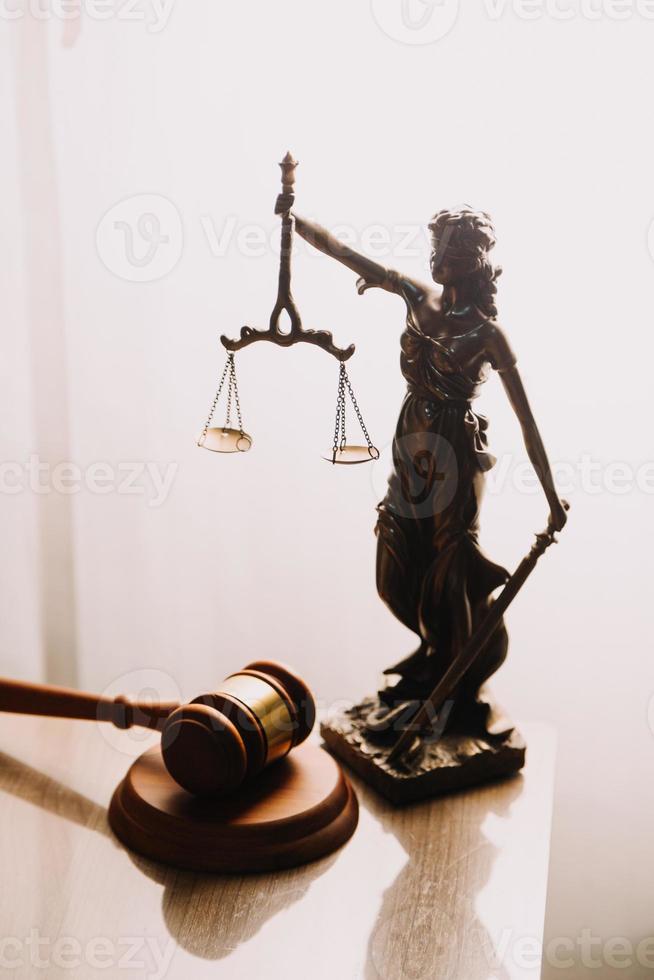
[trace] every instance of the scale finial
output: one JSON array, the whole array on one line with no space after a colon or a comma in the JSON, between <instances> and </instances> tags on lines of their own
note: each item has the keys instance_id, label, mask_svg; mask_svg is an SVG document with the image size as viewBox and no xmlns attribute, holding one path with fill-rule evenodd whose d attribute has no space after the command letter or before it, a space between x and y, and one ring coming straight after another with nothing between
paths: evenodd
<instances>
[{"instance_id":1,"label":"scale finial","mask_svg":"<svg viewBox=\"0 0 654 980\"><path fill-rule=\"evenodd\" d=\"M279 164L282 171L282 184L284 191L289 191L295 183L295 169L299 163L295 159L289 150Z\"/></svg>"}]
</instances>

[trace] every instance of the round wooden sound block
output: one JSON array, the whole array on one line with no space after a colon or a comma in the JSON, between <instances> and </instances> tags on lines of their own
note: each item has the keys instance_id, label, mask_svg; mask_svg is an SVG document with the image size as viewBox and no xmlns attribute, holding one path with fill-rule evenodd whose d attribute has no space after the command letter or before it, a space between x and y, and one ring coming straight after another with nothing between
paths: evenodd
<instances>
[{"instance_id":1,"label":"round wooden sound block","mask_svg":"<svg viewBox=\"0 0 654 980\"><path fill-rule=\"evenodd\" d=\"M251 783L225 799L213 800L194 797L175 783L164 766L159 746L152 748L135 761L113 795L109 810L109 823L119 839L131 849L147 857L181 869L234 873L268 871L291 867L325 856L340 847L353 834L358 821L358 804L355 794L336 761L322 749L305 743L282 760L268 767Z\"/></svg>"}]
</instances>

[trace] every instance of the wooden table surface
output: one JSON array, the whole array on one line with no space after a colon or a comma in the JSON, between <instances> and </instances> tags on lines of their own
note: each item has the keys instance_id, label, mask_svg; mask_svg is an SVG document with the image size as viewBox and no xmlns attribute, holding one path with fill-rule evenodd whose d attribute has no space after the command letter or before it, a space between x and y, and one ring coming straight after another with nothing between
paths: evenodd
<instances>
[{"instance_id":1,"label":"wooden table surface","mask_svg":"<svg viewBox=\"0 0 654 980\"><path fill-rule=\"evenodd\" d=\"M554 738L544 726L522 726L529 746L527 768L520 778L397 810L354 779L361 806L360 824L353 838L338 853L310 865L282 873L242 877L225 877L178 872L128 854L109 830L106 810L112 791L134 757L152 742L152 734L122 732L94 723L0 715L0 972L17 977L120 977L176 980L184 978L355 980L513 980L539 977L547 878L554 763Z\"/></svg>"}]
</instances>

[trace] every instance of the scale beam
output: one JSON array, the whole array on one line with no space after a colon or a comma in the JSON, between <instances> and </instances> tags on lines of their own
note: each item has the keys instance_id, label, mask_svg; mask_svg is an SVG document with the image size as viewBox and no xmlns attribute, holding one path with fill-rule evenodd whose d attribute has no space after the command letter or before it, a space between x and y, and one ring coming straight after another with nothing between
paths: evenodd
<instances>
[{"instance_id":1,"label":"scale beam","mask_svg":"<svg viewBox=\"0 0 654 980\"><path fill-rule=\"evenodd\" d=\"M289 347L301 342L312 344L321 348L343 362L349 359L356 352L353 344L344 349L335 345L332 333L324 330L317 331L303 328L301 318L291 292L291 258L294 220L291 211L295 199L294 190L296 162L289 151L280 164L282 172L282 192L277 201L276 212L281 214L282 222L279 281L277 299L271 315L269 328L265 330L243 326L238 339L231 339L223 335L220 341L229 352L236 352L259 341L268 341L282 347ZM285 310L290 320L290 329L284 332L280 326L280 316Z\"/></svg>"}]
</instances>

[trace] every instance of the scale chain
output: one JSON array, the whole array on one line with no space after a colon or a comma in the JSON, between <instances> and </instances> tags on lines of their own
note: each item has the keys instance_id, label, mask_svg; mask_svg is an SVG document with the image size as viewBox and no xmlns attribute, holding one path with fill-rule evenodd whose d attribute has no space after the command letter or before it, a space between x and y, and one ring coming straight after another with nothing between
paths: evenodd
<instances>
[{"instance_id":1,"label":"scale chain","mask_svg":"<svg viewBox=\"0 0 654 980\"><path fill-rule=\"evenodd\" d=\"M346 429L346 388L353 406L363 435L366 441L370 458L375 459L379 458L379 453L372 441L366 426L343 361L340 362L335 424L332 452L332 461L336 462L336 454L342 452L347 448Z\"/></svg>"},{"instance_id":2,"label":"scale chain","mask_svg":"<svg viewBox=\"0 0 654 980\"><path fill-rule=\"evenodd\" d=\"M243 438L244 434L242 418L237 380L235 368L235 361L234 354L230 353L231 363L230 373L231 377L231 387L232 387L240 435ZM230 395L230 408L231 406L231 393Z\"/></svg>"},{"instance_id":3,"label":"scale chain","mask_svg":"<svg viewBox=\"0 0 654 980\"><path fill-rule=\"evenodd\" d=\"M232 394L233 390L233 379L231 355L230 356L230 365L227 398L226 414L224 426L224 429L229 429L231 425Z\"/></svg>"},{"instance_id":4,"label":"scale chain","mask_svg":"<svg viewBox=\"0 0 654 980\"><path fill-rule=\"evenodd\" d=\"M366 440L369 451L372 457L372 451L374 447L365 424L354 393L344 364L341 362L344 383L347 387L362 432Z\"/></svg>"},{"instance_id":5,"label":"scale chain","mask_svg":"<svg viewBox=\"0 0 654 980\"><path fill-rule=\"evenodd\" d=\"M334 459L336 454L345 444L345 391L343 377L344 365L341 361L339 372L337 395L336 415L335 424L333 446Z\"/></svg>"},{"instance_id":6,"label":"scale chain","mask_svg":"<svg viewBox=\"0 0 654 980\"><path fill-rule=\"evenodd\" d=\"M339 382L340 400L341 411L340 424L340 434L339 449L342 451L345 447L347 443L346 434L346 412L345 389L344 379L345 367L341 362L341 368L339 372L340 378Z\"/></svg>"},{"instance_id":7,"label":"scale chain","mask_svg":"<svg viewBox=\"0 0 654 980\"><path fill-rule=\"evenodd\" d=\"M211 405L210 409L201 437L202 440L206 438L207 432L213 417L217 405L224 385L225 380L230 364L230 357L234 356L230 354L226 362L221 376L216 394Z\"/></svg>"},{"instance_id":8,"label":"scale chain","mask_svg":"<svg viewBox=\"0 0 654 980\"><path fill-rule=\"evenodd\" d=\"M238 386L235 368L235 358L233 352L229 352L219 383L217 391L212 403L208 416L201 435L201 440L205 438L212 420L226 380L228 382L226 415L223 430L230 429L231 420L232 404L234 404L238 422L238 430L242 439L245 435L243 425Z\"/></svg>"}]
</instances>

